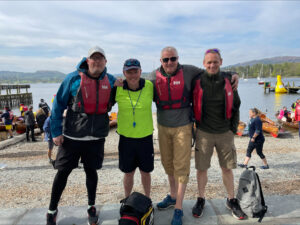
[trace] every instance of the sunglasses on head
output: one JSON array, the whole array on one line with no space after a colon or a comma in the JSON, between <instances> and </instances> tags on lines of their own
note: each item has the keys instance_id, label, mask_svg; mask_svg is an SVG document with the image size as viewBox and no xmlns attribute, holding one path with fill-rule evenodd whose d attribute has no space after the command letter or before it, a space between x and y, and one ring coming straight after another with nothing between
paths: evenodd
<instances>
[{"instance_id":1,"label":"sunglasses on head","mask_svg":"<svg viewBox=\"0 0 300 225\"><path fill-rule=\"evenodd\" d=\"M125 66L129 67L132 66L140 66L140 62L136 60L130 60L125 62Z\"/></svg>"},{"instance_id":2,"label":"sunglasses on head","mask_svg":"<svg viewBox=\"0 0 300 225\"><path fill-rule=\"evenodd\" d=\"M220 54L220 50L216 48L214 49L210 49L206 50L205 55L209 53L215 53Z\"/></svg>"},{"instance_id":3,"label":"sunglasses on head","mask_svg":"<svg viewBox=\"0 0 300 225\"><path fill-rule=\"evenodd\" d=\"M168 63L169 59L171 62L175 62L177 59L177 57L172 57L168 58L164 58L161 60L165 63Z\"/></svg>"}]
</instances>

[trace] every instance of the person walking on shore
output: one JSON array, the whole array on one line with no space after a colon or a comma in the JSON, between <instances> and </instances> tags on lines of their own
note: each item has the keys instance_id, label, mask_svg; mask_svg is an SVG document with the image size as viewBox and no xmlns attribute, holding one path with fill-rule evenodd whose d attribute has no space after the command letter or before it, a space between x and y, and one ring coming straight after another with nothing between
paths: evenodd
<instances>
[{"instance_id":1,"label":"person walking on shore","mask_svg":"<svg viewBox=\"0 0 300 225\"><path fill-rule=\"evenodd\" d=\"M6 106L5 108L5 112L1 115L1 118L4 118L4 122L5 128L8 132L10 136L9 138L13 138L13 134L12 129L13 120L14 116L13 113L9 107L10 106Z\"/></svg>"},{"instance_id":2,"label":"person walking on shore","mask_svg":"<svg viewBox=\"0 0 300 225\"><path fill-rule=\"evenodd\" d=\"M170 192L162 201L157 204L157 208L160 210L166 209L171 207L175 207L174 214L171 223L173 225L182 225L183 210L182 207L184 196L190 173L191 146L192 142L192 125L191 90L192 79L204 71L200 68L190 65L183 65L179 64L179 57L176 48L169 46L162 49L160 61L162 66L151 73L151 78L154 84L154 98L157 108L157 115L158 131L159 145L161 157L161 161L165 171L168 176ZM238 76L235 76L235 84L237 88Z\"/></svg>"},{"instance_id":3,"label":"person walking on shore","mask_svg":"<svg viewBox=\"0 0 300 225\"><path fill-rule=\"evenodd\" d=\"M296 105L295 108L295 121L298 121L299 123L299 139L300 137L300 99L297 99Z\"/></svg>"},{"instance_id":4,"label":"person walking on shore","mask_svg":"<svg viewBox=\"0 0 300 225\"><path fill-rule=\"evenodd\" d=\"M51 115L51 131L54 143L59 146L58 153L54 165L57 170L58 170L53 182L52 190L49 208L47 215L47 225L55 225L58 209L58 203L65 188L68 177L74 168L78 167L79 158L83 163L86 176L86 183L88 199L88 223L92 225L98 224L99 218L95 205L96 193L98 178L97 170L101 169L104 155L104 148L105 138L108 134L109 130L109 121L108 112L111 106L110 101L111 90L116 80L113 76L107 73L106 64L107 63L106 56L102 48L95 46L88 51L88 56L80 61L75 71L67 75L59 88L53 104ZM67 109L66 117L62 126L64 109Z\"/></svg>"},{"instance_id":5,"label":"person walking on shore","mask_svg":"<svg viewBox=\"0 0 300 225\"><path fill-rule=\"evenodd\" d=\"M265 140L262 129L262 121L261 121L259 116L258 115L258 110L255 108L253 108L249 110L250 121L249 126L249 135L250 139L247 150L246 157L243 164L238 164L239 167L243 168L247 167L249 162L251 158L251 155L254 149L256 149L256 152L262 160L264 165L259 168L264 169L269 169L269 165L268 164L265 156L263 153L263 145L265 141Z\"/></svg>"},{"instance_id":6,"label":"person walking on shore","mask_svg":"<svg viewBox=\"0 0 300 225\"><path fill-rule=\"evenodd\" d=\"M145 195L150 198L151 184L151 173L154 168L153 128L152 112L153 90L153 85L151 81L141 78L141 63L136 59L129 59L125 61L123 68L123 73L126 79L123 82L123 87L118 87L114 89L115 93L115 100L118 104L117 129L117 133L120 135L119 140L119 168L124 174L123 184L124 186L125 198L129 196L132 190L134 183L134 176L136 168L138 167L140 171L142 184L144 189Z\"/></svg>"},{"instance_id":7,"label":"person walking on shore","mask_svg":"<svg viewBox=\"0 0 300 225\"><path fill-rule=\"evenodd\" d=\"M37 141L34 136L34 129L35 123L35 119L32 109L33 111L33 106L29 106L28 111L25 111L24 116L24 118L26 126L26 139L28 143L30 140L29 136L29 132L31 132L31 136L32 142L36 142Z\"/></svg>"},{"instance_id":8,"label":"person walking on shore","mask_svg":"<svg viewBox=\"0 0 300 225\"><path fill-rule=\"evenodd\" d=\"M227 192L227 196L226 207L232 211L232 215L238 219L244 219L245 215L240 208L239 204L234 196L234 179L232 169L236 168L237 164L236 159L236 150L234 144L234 134L236 133L239 120L239 115L240 99L237 91L233 91L232 87L228 78L222 75L220 68L222 61L221 55L219 49L208 49L205 53L203 63L206 70L204 74L199 75L193 82L193 106L197 129L196 134L195 161L195 165L197 173L198 192L199 196L192 210L193 216L198 218L202 216L205 203L205 188L208 180L207 171L209 169L212 155L215 147L218 154L218 158L222 173L223 182Z\"/></svg>"},{"instance_id":9,"label":"person walking on shore","mask_svg":"<svg viewBox=\"0 0 300 225\"><path fill-rule=\"evenodd\" d=\"M40 102L38 106L40 108L45 112L45 113L47 117L50 111L50 108L48 104L43 100L45 99L40 99Z\"/></svg>"}]
</instances>

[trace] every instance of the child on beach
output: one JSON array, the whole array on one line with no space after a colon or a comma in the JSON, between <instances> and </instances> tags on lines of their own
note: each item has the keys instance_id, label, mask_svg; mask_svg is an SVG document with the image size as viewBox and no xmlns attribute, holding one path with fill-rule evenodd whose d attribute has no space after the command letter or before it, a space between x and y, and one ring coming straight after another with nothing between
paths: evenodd
<instances>
[{"instance_id":1,"label":"child on beach","mask_svg":"<svg viewBox=\"0 0 300 225\"><path fill-rule=\"evenodd\" d=\"M48 142L48 155L49 163L52 164L53 164L54 160L52 158L52 152L54 145L52 138L51 131L50 120L50 116L48 116L44 123L43 128L45 135L44 140Z\"/></svg>"},{"instance_id":2,"label":"child on beach","mask_svg":"<svg viewBox=\"0 0 300 225\"><path fill-rule=\"evenodd\" d=\"M258 110L255 108L251 109L250 108L249 115L250 116L249 133L250 139L246 155L246 157L243 164L238 164L238 166L243 168L247 167L250 160L251 159L251 155L254 149L256 149L256 151L260 158L261 158L263 162L263 166L259 167L262 169L270 169L265 156L262 152L263 150L263 146L265 139L262 130L262 123L258 115Z\"/></svg>"}]
</instances>

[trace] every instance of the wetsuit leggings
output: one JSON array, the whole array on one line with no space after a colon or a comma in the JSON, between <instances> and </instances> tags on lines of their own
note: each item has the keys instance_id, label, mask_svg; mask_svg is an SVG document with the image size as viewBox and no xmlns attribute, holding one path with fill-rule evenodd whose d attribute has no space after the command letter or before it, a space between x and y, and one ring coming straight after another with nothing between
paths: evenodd
<instances>
[{"instance_id":1,"label":"wetsuit leggings","mask_svg":"<svg viewBox=\"0 0 300 225\"><path fill-rule=\"evenodd\" d=\"M252 153L255 148L256 150L256 151L260 158L263 159L265 158L265 155L262 153L263 149L264 139L263 141L251 142L250 140L248 147L246 155L247 157L251 158L251 153Z\"/></svg>"},{"instance_id":2,"label":"wetsuit leggings","mask_svg":"<svg viewBox=\"0 0 300 225\"><path fill-rule=\"evenodd\" d=\"M57 209L58 203L64 190L66 186L68 177L72 171L72 169L66 168L59 170L58 171L54 179L53 185L52 188L51 198L50 202L49 209L53 211ZM88 195L88 205L93 205L95 204L96 192L98 180L98 175L96 169L86 168L84 168L86 175L86 184Z\"/></svg>"}]
</instances>

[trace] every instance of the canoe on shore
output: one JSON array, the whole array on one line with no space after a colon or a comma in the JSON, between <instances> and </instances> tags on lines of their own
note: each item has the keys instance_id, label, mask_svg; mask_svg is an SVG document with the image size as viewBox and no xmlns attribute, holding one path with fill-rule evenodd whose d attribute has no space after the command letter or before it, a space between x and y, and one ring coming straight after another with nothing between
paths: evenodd
<instances>
[{"instance_id":1,"label":"canoe on shore","mask_svg":"<svg viewBox=\"0 0 300 225\"><path fill-rule=\"evenodd\" d=\"M287 122L280 120L280 122L283 126L296 129L299 129L299 122L297 121L291 122Z\"/></svg>"},{"instance_id":2,"label":"canoe on shore","mask_svg":"<svg viewBox=\"0 0 300 225\"><path fill-rule=\"evenodd\" d=\"M239 122L239 123L236 134L239 136L242 136L245 128L246 126L246 124L244 122L240 121Z\"/></svg>"},{"instance_id":3,"label":"canoe on shore","mask_svg":"<svg viewBox=\"0 0 300 225\"><path fill-rule=\"evenodd\" d=\"M277 138L278 136L279 131L279 127L277 126L276 122L273 121L267 117L264 113L257 109L258 111L258 115L260 118L262 122L262 127L263 131L264 131L271 134L273 137Z\"/></svg>"}]
</instances>

